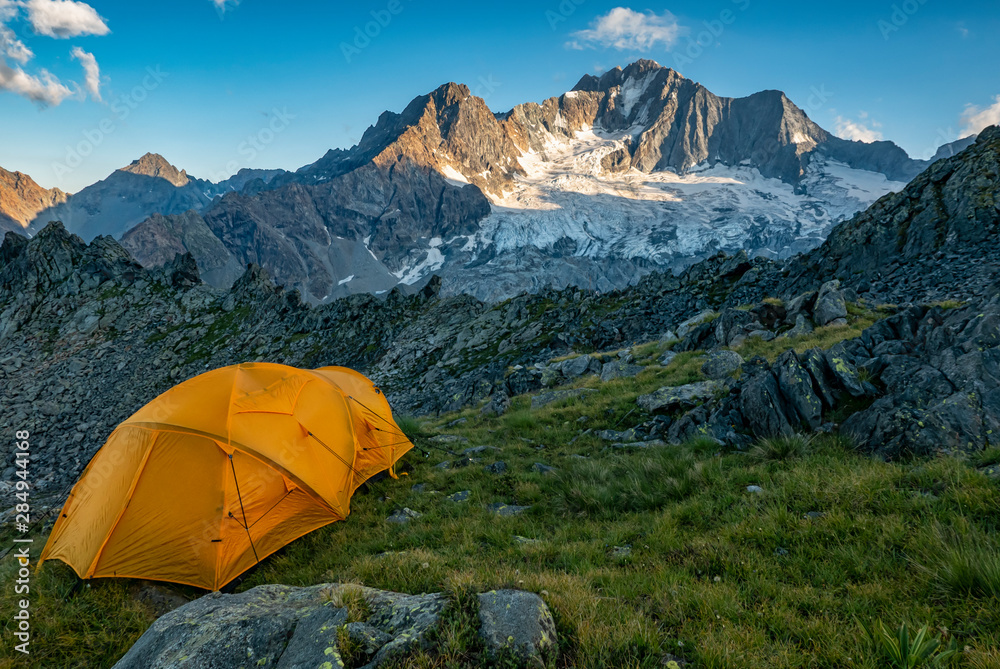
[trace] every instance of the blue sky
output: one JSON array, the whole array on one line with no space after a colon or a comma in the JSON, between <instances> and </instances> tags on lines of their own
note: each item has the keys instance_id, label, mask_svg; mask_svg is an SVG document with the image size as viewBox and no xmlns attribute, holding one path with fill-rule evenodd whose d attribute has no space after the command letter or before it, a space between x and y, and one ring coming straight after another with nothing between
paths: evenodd
<instances>
[{"instance_id":1,"label":"blue sky","mask_svg":"<svg viewBox=\"0 0 1000 669\"><path fill-rule=\"evenodd\" d=\"M394 0L355 3L246 0L219 9L214 0L135 3L118 0L0 0L0 114L5 122L0 167L27 172L41 184L76 191L149 151L158 152L193 175L217 180L242 167L298 168L319 158L329 148L351 146L384 109L400 110L413 98L449 81L465 82L496 111L565 92L585 73L595 73L645 57L676 69L722 96L742 96L764 89L781 89L823 127L849 137L891 139L918 158L970 127L1000 118L1000 8L995 1L951 3L934 0L814 3L752 0L685 0L653 4L583 0L483 3ZM84 64L89 54L101 73L88 84ZM368 43L355 39L379 17L385 25L372 24ZM47 107L27 98L49 98Z\"/></svg>"}]
</instances>

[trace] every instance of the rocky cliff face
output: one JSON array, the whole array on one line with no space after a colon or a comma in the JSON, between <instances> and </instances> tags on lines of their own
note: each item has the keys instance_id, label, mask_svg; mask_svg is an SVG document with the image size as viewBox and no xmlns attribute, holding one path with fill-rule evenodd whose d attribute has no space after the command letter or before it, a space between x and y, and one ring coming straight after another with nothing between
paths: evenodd
<instances>
[{"instance_id":1,"label":"rocky cliff face","mask_svg":"<svg viewBox=\"0 0 1000 669\"><path fill-rule=\"evenodd\" d=\"M39 212L65 201L67 195L58 189L46 189L41 187L29 176L19 172L11 172L0 168L0 232L24 230L35 218Z\"/></svg>"}]
</instances>

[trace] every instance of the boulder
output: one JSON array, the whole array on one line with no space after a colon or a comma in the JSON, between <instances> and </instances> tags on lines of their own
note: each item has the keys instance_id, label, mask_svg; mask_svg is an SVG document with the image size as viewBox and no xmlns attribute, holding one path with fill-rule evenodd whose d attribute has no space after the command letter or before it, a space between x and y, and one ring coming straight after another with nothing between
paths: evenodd
<instances>
[{"instance_id":1,"label":"boulder","mask_svg":"<svg viewBox=\"0 0 1000 669\"><path fill-rule=\"evenodd\" d=\"M739 407L744 422L754 436L762 438L793 434L793 430L788 420L786 407L773 374L769 371L763 371L754 375L745 383L739 396Z\"/></svg>"},{"instance_id":2,"label":"boulder","mask_svg":"<svg viewBox=\"0 0 1000 669\"><path fill-rule=\"evenodd\" d=\"M811 333L815 330L804 314L800 313L796 315L794 325L784 336L790 337L803 336Z\"/></svg>"},{"instance_id":3,"label":"boulder","mask_svg":"<svg viewBox=\"0 0 1000 669\"><path fill-rule=\"evenodd\" d=\"M817 291L811 291L799 295L788 302L786 306L786 313L785 320L789 323L796 322L799 315L806 316L812 314L818 295Z\"/></svg>"},{"instance_id":4,"label":"boulder","mask_svg":"<svg viewBox=\"0 0 1000 669\"><path fill-rule=\"evenodd\" d=\"M597 390L588 388L580 388L576 389L566 389L547 391L541 392L531 398L531 409L537 409L553 403L573 398L578 398L593 393L597 392Z\"/></svg>"},{"instance_id":5,"label":"boulder","mask_svg":"<svg viewBox=\"0 0 1000 669\"><path fill-rule=\"evenodd\" d=\"M700 326L714 320L717 315L715 311L705 310L679 324L676 330L676 339L683 339Z\"/></svg>"},{"instance_id":6,"label":"boulder","mask_svg":"<svg viewBox=\"0 0 1000 669\"><path fill-rule=\"evenodd\" d=\"M715 338L720 346L737 346L744 341L749 332L764 330L764 326L759 322L756 315L748 311L737 309L724 309L715 323Z\"/></svg>"},{"instance_id":7,"label":"boulder","mask_svg":"<svg viewBox=\"0 0 1000 669\"><path fill-rule=\"evenodd\" d=\"M780 355L772 367L775 374L780 392L795 415L788 417L796 422L807 425L810 429L817 429L822 423L822 402L813 389L813 380L808 371L801 365L795 352L790 350Z\"/></svg>"},{"instance_id":8,"label":"boulder","mask_svg":"<svg viewBox=\"0 0 1000 669\"><path fill-rule=\"evenodd\" d=\"M618 378L628 378L636 376L643 371L644 367L616 360L604 364L601 371L601 379L603 383Z\"/></svg>"},{"instance_id":9,"label":"boulder","mask_svg":"<svg viewBox=\"0 0 1000 669\"><path fill-rule=\"evenodd\" d=\"M718 380L723 380L731 377L742 367L744 360L739 354L733 351L723 350L708 353L706 361L702 367L702 371L709 379Z\"/></svg>"},{"instance_id":10,"label":"boulder","mask_svg":"<svg viewBox=\"0 0 1000 669\"><path fill-rule=\"evenodd\" d=\"M347 623L347 610L334 604L349 590L360 591L372 613L363 624L348 625L348 633L365 638L362 649L370 658L370 668L400 658L415 649L428 646L427 634L437 623L447 599L441 594L415 596L374 590L362 587L333 584L301 588L279 585L265 585L234 595L212 593L162 616L148 629L116 665L114 669L166 669L181 666L233 669L255 666L271 666L281 669L302 669L324 666L344 666L338 650L337 630Z\"/></svg>"},{"instance_id":11,"label":"boulder","mask_svg":"<svg viewBox=\"0 0 1000 669\"><path fill-rule=\"evenodd\" d=\"M653 393L638 397L637 402L640 408L652 413L661 412L668 412L681 408L691 408L714 397L724 386L714 381L703 381L675 387L663 387Z\"/></svg>"},{"instance_id":12,"label":"boulder","mask_svg":"<svg viewBox=\"0 0 1000 669\"><path fill-rule=\"evenodd\" d=\"M495 661L500 660L508 653L519 663L543 666L545 660L555 659L558 643L554 619L544 601L537 594L514 590L498 590L478 595L480 628L479 634L489 659Z\"/></svg>"},{"instance_id":13,"label":"boulder","mask_svg":"<svg viewBox=\"0 0 1000 669\"><path fill-rule=\"evenodd\" d=\"M568 359L559 363L559 368L563 376L568 379L573 379L588 374L595 374L600 372L601 364L598 360L589 355L582 355L577 357Z\"/></svg>"},{"instance_id":14,"label":"boulder","mask_svg":"<svg viewBox=\"0 0 1000 669\"><path fill-rule=\"evenodd\" d=\"M505 390L501 388L494 393L480 412L485 416L502 416L510 409L511 403L511 399Z\"/></svg>"},{"instance_id":15,"label":"boulder","mask_svg":"<svg viewBox=\"0 0 1000 669\"><path fill-rule=\"evenodd\" d=\"M848 314L847 310L846 301L838 280L832 280L823 284L818 294L813 312L814 320L821 326L826 325L837 319L846 318Z\"/></svg>"}]
</instances>

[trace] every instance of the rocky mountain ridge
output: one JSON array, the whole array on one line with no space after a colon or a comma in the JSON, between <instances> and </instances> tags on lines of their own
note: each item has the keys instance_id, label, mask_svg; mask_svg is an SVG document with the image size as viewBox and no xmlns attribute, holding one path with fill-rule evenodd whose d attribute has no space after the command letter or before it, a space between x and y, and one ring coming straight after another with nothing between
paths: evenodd
<instances>
[{"instance_id":1,"label":"rocky mountain ridge","mask_svg":"<svg viewBox=\"0 0 1000 669\"><path fill-rule=\"evenodd\" d=\"M911 159L892 142L845 142L822 129L780 91L766 91L743 98L723 98L654 61L642 60L596 77L587 75L568 93L496 114L464 85L451 83L416 98L400 113L384 112L354 148L331 150L318 161L295 172L236 177L227 189L198 181L155 195L170 198L158 207L150 202L121 211L115 196L120 187L132 199L142 184L119 184L79 194L80 205L101 215L80 214L79 206L50 212L88 240L100 232L120 238L141 263L155 265L170 255L155 244L162 239L175 251L185 238L171 230L194 228L200 240L208 229L218 242L191 248L200 266L213 268L253 262L266 267L279 282L299 290L307 302L325 302L360 291L381 294L398 285L408 290L419 288L433 274L441 275L445 294L469 293L493 302L528 290L572 286L609 290L632 285L651 270L677 271L720 250L782 259L819 245L834 225L902 186L929 163ZM180 172L144 157L150 164L139 171L181 179ZM220 288L234 279L232 271L205 273Z\"/></svg>"},{"instance_id":2,"label":"rocky mountain ridge","mask_svg":"<svg viewBox=\"0 0 1000 669\"><path fill-rule=\"evenodd\" d=\"M0 233L8 231L23 231L33 221L40 211L65 201L67 195L57 188L51 189L42 188L30 177L20 172L11 172L0 168Z\"/></svg>"}]
</instances>

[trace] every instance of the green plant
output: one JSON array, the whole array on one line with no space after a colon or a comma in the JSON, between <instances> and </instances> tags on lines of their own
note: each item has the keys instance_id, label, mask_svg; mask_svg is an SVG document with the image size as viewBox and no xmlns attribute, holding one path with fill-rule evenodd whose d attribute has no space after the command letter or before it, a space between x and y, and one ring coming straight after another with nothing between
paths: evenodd
<instances>
[{"instance_id":1,"label":"green plant","mask_svg":"<svg viewBox=\"0 0 1000 669\"><path fill-rule=\"evenodd\" d=\"M800 457L807 453L812 438L801 435L783 436L763 439L750 450L750 456L757 461L782 461Z\"/></svg>"},{"instance_id":2,"label":"green plant","mask_svg":"<svg viewBox=\"0 0 1000 669\"><path fill-rule=\"evenodd\" d=\"M949 548L944 554L939 567L933 571L938 589L946 596L993 598L1000 600L1000 555L977 542Z\"/></svg>"},{"instance_id":3,"label":"green plant","mask_svg":"<svg viewBox=\"0 0 1000 669\"><path fill-rule=\"evenodd\" d=\"M939 639L930 637L928 626L924 626L911 637L911 631L904 621L896 631L889 631L880 619L870 626L859 620L858 621L868 640L891 666L900 669L911 669L919 667L943 667L949 664L958 652L957 641L953 639L949 645L941 651L942 643Z\"/></svg>"},{"instance_id":4,"label":"green plant","mask_svg":"<svg viewBox=\"0 0 1000 669\"><path fill-rule=\"evenodd\" d=\"M1000 464L1000 447L991 447L979 453L974 459L978 467L986 467Z\"/></svg>"},{"instance_id":5,"label":"green plant","mask_svg":"<svg viewBox=\"0 0 1000 669\"><path fill-rule=\"evenodd\" d=\"M393 417L397 425L406 437L412 441L416 437L421 435L422 431L422 425L418 419L410 415L403 414L399 414Z\"/></svg>"}]
</instances>

